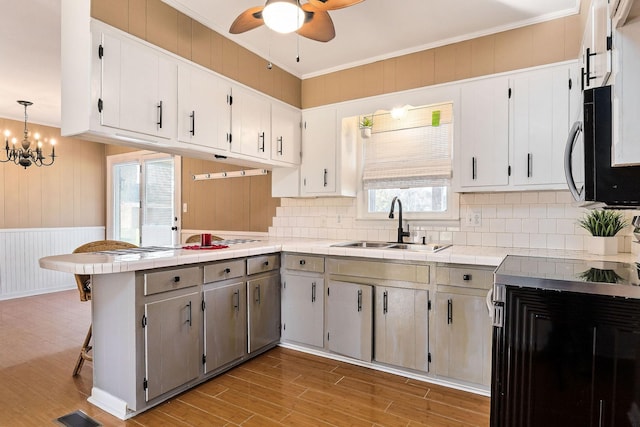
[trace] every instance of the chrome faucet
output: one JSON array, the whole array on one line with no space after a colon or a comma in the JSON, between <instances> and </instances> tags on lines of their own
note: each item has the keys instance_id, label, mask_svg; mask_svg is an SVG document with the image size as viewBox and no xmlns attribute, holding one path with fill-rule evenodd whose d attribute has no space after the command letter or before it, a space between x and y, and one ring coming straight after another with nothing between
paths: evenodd
<instances>
[{"instance_id":1,"label":"chrome faucet","mask_svg":"<svg viewBox=\"0 0 640 427\"><path fill-rule=\"evenodd\" d=\"M389 216L392 220L394 217L394 207L397 200L399 213L398 218L397 241L399 243L404 243L403 240L404 237L410 237L410 231L404 231L402 227L402 205L400 200L396 195L392 201Z\"/></svg>"}]
</instances>

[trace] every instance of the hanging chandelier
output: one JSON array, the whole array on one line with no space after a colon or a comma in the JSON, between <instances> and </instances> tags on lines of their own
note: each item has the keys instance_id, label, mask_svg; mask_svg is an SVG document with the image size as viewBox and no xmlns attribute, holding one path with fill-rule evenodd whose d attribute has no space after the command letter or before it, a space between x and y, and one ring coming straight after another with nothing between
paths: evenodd
<instances>
[{"instance_id":1,"label":"hanging chandelier","mask_svg":"<svg viewBox=\"0 0 640 427\"><path fill-rule=\"evenodd\" d=\"M33 137L35 141L34 148L31 148L32 142L28 139L29 135L27 124L27 107L34 104L30 101L18 100L19 104L24 106L24 132L23 139L20 145L17 144L18 140L14 136L11 140L11 147L9 141L10 131L5 130L5 152L6 159L0 161L1 162L7 162L11 161L17 165L23 166L25 169L33 164L37 166L49 166L53 164L55 160L55 139L50 139L51 148L50 161L46 161L47 157L42 154L42 147L43 143L40 139L40 135L36 132Z\"/></svg>"}]
</instances>

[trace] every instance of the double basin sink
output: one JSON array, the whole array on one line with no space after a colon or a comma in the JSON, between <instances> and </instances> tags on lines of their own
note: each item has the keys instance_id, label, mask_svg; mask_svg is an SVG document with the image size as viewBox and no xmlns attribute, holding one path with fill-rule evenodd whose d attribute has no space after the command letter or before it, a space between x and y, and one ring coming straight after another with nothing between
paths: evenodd
<instances>
[{"instance_id":1,"label":"double basin sink","mask_svg":"<svg viewBox=\"0 0 640 427\"><path fill-rule=\"evenodd\" d=\"M451 246L450 244L436 244L432 243L422 244L402 243L390 242L364 241L355 241L353 242L338 243L330 246L335 247L373 249L389 249L410 250L434 252L438 252Z\"/></svg>"}]
</instances>

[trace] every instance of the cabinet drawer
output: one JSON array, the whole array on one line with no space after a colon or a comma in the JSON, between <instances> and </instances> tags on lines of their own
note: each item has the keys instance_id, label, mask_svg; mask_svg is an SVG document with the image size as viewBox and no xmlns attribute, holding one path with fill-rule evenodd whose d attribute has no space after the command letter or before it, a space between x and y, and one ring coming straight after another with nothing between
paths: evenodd
<instances>
[{"instance_id":1,"label":"cabinet drawer","mask_svg":"<svg viewBox=\"0 0 640 427\"><path fill-rule=\"evenodd\" d=\"M442 266L438 265L436 271L437 285L443 285L458 286L485 289L490 289L493 285L493 276L494 268L492 267L480 268L482 267L450 266Z\"/></svg>"},{"instance_id":2,"label":"cabinet drawer","mask_svg":"<svg viewBox=\"0 0 640 427\"><path fill-rule=\"evenodd\" d=\"M247 275L257 274L260 273L275 270L280 268L280 256L277 254L270 255L256 256L247 259Z\"/></svg>"},{"instance_id":3,"label":"cabinet drawer","mask_svg":"<svg viewBox=\"0 0 640 427\"><path fill-rule=\"evenodd\" d=\"M298 255L286 254L283 261L284 267L289 270L295 270L311 272L324 273L324 257L313 256L303 255Z\"/></svg>"},{"instance_id":4,"label":"cabinet drawer","mask_svg":"<svg viewBox=\"0 0 640 427\"><path fill-rule=\"evenodd\" d=\"M245 261L241 259L239 260L229 260L207 265L204 266L204 282L207 283L245 276Z\"/></svg>"},{"instance_id":5,"label":"cabinet drawer","mask_svg":"<svg viewBox=\"0 0 640 427\"><path fill-rule=\"evenodd\" d=\"M189 267L187 268L175 269L153 272L144 274L144 295L150 295L199 285L203 283L203 277L201 267Z\"/></svg>"}]
</instances>

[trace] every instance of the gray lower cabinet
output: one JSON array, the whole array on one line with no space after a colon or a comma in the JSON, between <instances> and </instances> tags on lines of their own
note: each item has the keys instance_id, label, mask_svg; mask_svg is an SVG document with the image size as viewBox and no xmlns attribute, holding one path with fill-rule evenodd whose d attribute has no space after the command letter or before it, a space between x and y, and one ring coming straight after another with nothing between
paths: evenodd
<instances>
[{"instance_id":1,"label":"gray lower cabinet","mask_svg":"<svg viewBox=\"0 0 640 427\"><path fill-rule=\"evenodd\" d=\"M204 357L205 365L204 372L208 373L241 358L246 354L247 344L247 321L246 286L244 281L227 284L214 284L210 289L205 289L203 293L204 306Z\"/></svg>"},{"instance_id":2,"label":"gray lower cabinet","mask_svg":"<svg viewBox=\"0 0 640 427\"><path fill-rule=\"evenodd\" d=\"M327 319L327 341L328 349L332 352L366 361L372 361L373 289L370 285L330 280L327 289L326 307Z\"/></svg>"},{"instance_id":3,"label":"gray lower cabinet","mask_svg":"<svg viewBox=\"0 0 640 427\"><path fill-rule=\"evenodd\" d=\"M196 291L183 295L158 300L144 305L144 324L146 399L148 401L190 381L197 378L200 374L201 352L201 335L202 313L200 307L201 298L199 288Z\"/></svg>"},{"instance_id":4,"label":"gray lower cabinet","mask_svg":"<svg viewBox=\"0 0 640 427\"><path fill-rule=\"evenodd\" d=\"M279 273L267 275L247 281L247 292L249 328L248 335L248 352L252 353L260 350L267 346L278 342L280 338L280 306L281 300Z\"/></svg>"},{"instance_id":5,"label":"gray lower cabinet","mask_svg":"<svg viewBox=\"0 0 640 427\"><path fill-rule=\"evenodd\" d=\"M402 288L375 286L375 346L374 359L379 362L427 372L429 368L429 295L428 290L421 290Z\"/></svg>"},{"instance_id":6,"label":"gray lower cabinet","mask_svg":"<svg viewBox=\"0 0 640 427\"><path fill-rule=\"evenodd\" d=\"M491 377L491 344L492 324L486 304L486 296L493 283L492 270L473 267L442 267L438 266L438 289L436 298L435 337L433 361L437 375L486 386L490 385Z\"/></svg>"},{"instance_id":7,"label":"gray lower cabinet","mask_svg":"<svg viewBox=\"0 0 640 427\"><path fill-rule=\"evenodd\" d=\"M320 276L306 276L295 274L287 273L282 276L282 340L290 341L319 347L323 347L324 309L324 279Z\"/></svg>"}]
</instances>

